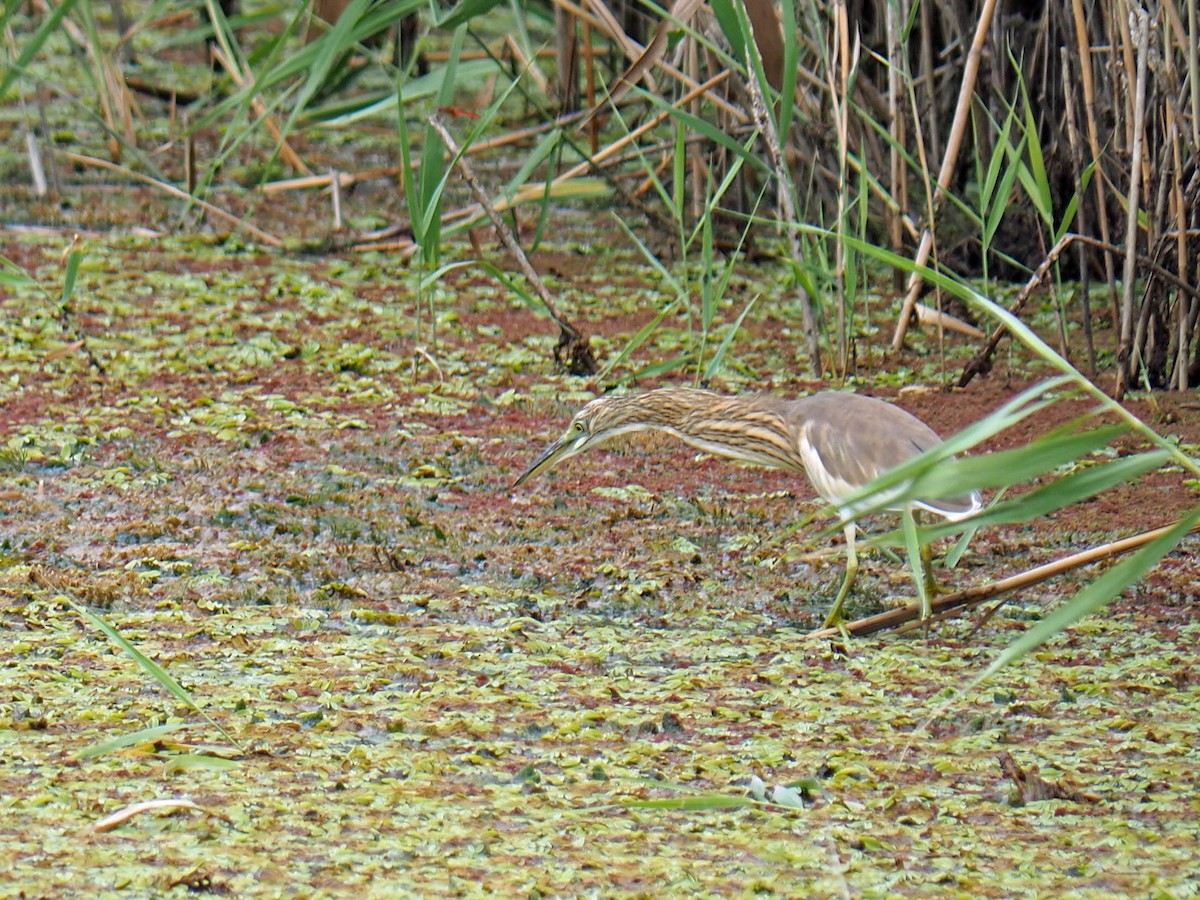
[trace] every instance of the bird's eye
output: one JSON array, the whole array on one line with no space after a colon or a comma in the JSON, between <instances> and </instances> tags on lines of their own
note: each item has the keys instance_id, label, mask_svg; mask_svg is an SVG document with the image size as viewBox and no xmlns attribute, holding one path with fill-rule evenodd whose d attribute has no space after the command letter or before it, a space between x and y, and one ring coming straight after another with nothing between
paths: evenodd
<instances>
[{"instance_id":1,"label":"bird's eye","mask_svg":"<svg viewBox=\"0 0 1200 900\"><path fill-rule=\"evenodd\" d=\"M582 432L586 429L582 422L575 422L573 428L573 430L577 432Z\"/></svg>"}]
</instances>

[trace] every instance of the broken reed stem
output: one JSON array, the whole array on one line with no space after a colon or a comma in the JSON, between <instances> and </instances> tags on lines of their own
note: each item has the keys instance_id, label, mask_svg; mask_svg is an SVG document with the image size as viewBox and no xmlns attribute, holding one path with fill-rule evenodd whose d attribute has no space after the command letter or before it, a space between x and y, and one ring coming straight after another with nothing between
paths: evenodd
<instances>
[{"instance_id":1,"label":"broken reed stem","mask_svg":"<svg viewBox=\"0 0 1200 900\"><path fill-rule=\"evenodd\" d=\"M436 112L427 120L456 160L457 167L477 203L484 211L505 248L515 259L528 282L562 333L562 339L555 355L565 347L571 354L571 358L586 366L585 355L590 361L591 353L582 334L559 313L548 290L509 228L499 216L477 180L471 167L459 150L456 142ZM594 374L594 359L593 370L585 374Z\"/></svg>"},{"instance_id":2,"label":"broken reed stem","mask_svg":"<svg viewBox=\"0 0 1200 900\"><path fill-rule=\"evenodd\" d=\"M1069 233L1062 236L1046 256L1022 289L1009 311L1016 316L1020 313L1034 290L1042 283L1058 259L1070 244L1078 242L1099 248L1107 253L1120 254L1121 248L1085 235ZM988 371L991 357L1007 330L1004 325L995 328L988 342L964 368L957 387L966 387L975 376ZM1154 275L1170 283L1177 289L1196 300L1200 300L1200 287L1192 286L1178 274L1166 269L1154 259L1137 254L1136 262ZM1200 235L1200 229L1189 229L1186 233L1190 235ZM1162 237L1174 237L1174 232L1169 232Z\"/></svg>"},{"instance_id":3,"label":"broken reed stem","mask_svg":"<svg viewBox=\"0 0 1200 900\"><path fill-rule=\"evenodd\" d=\"M920 620L920 605L916 602L872 616L846 623L839 627L825 628L806 634L807 638L821 638L838 636L843 630L854 636L864 636L882 631L898 629L910 623L922 626L931 621L940 621L959 614L992 598L1041 583L1059 574L1130 552L1152 542L1175 528L1173 524L1079 552L996 582L955 592L932 600L933 615L927 620ZM1200 534L1200 525L1189 530L1188 535Z\"/></svg>"},{"instance_id":4,"label":"broken reed stem","mask_svg":"<svg viewBox=\"0 0 1200 900\"><path fill-rule=\"evenodd\" d=\"M23 125L27 157L29 164L30 176L36 196L45 197L48 193L48 183L46 178L41 147L33 130L32 130L26 121Z\"/></svg>"}]
</instances>

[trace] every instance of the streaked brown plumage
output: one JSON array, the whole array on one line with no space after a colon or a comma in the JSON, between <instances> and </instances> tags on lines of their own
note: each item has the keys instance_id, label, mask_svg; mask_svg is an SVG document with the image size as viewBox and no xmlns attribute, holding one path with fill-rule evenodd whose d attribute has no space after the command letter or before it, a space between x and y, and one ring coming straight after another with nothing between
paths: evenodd
<instances>
[{"instance_id":1,"label":"streaked brown plumage","mask_svg":"<svg viewBox=\"0 0 1200 900\"><path fill-rule=\"evenodd\" d=\"M514 488L544 469L619 435L648 430L663 430L706 452L749 463L805 472L818 493L837 508L843 519L847 543L847 572L827 623L835 622L857 572L854 514L859 510L844 507L840 501L873 479L942 442L936 433L914 416L884 400L830 391L788 401L767 395L725 396L708 391L685 388L663 388L638 394L608 395L593 400L577 413L564 434L554 442L517 478ZM974 493L956 498L917 500L913 504L955 521L966 517L981 508L981 497Z\"/></svg>"}]
</instances>

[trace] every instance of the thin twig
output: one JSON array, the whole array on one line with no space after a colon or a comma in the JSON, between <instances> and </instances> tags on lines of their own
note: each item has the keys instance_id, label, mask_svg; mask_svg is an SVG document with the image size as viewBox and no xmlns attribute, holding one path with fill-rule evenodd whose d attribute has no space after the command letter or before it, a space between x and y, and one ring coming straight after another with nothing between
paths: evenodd
<instances>
[{"instance_id":1,"label":"thin twig","mask_svg":"<svg viewBox=\"0 0 1200 900\"><path fill-rule=\"evenodd\" d=\"M476 155L486 151L520 142L552 130L562 128L581 118L583 113L573 112L543 123L503 134L495 138L474 143L462 152L467 155ZM330 187L332 174L324 174L278 180L261 185L257 190L266 195L288 191ZM405 169L400 165L374 168L352 173L342 172L337 173L338 182L343 189L370 180L405 176ZM413 160L412 167L419 166L419 160ZM447 153L444 158L448 160L453 157Z\"/></svg>"}]
</instances>

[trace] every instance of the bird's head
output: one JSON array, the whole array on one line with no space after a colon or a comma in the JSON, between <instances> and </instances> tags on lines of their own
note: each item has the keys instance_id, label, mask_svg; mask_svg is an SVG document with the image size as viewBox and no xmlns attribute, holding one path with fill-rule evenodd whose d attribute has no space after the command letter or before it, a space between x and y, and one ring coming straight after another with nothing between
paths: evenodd
<instances>
[{"instance_id":1,"label":"bird's head","mask_svg":"<svg viewBox=\"0 0 1200 900\"><path fill-rule=\"evenodd\" d=\"M607 395L591 401L576 414L564 433L549 445L539 456L513 483L514 489L543 470L547 470L562 461L600 444L617 435L645 428L647 424L629 416L634 410L630 402L630 397Z\"/></svg>"}]
</instances>

